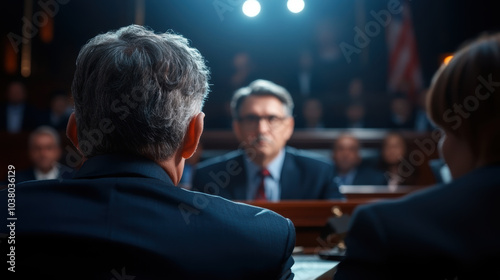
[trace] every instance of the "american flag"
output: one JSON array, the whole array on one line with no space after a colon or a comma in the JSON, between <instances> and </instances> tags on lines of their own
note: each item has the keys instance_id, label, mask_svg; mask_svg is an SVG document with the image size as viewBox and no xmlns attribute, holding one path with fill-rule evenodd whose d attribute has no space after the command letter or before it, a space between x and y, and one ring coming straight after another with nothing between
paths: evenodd
<instances>
[{"instance_id":1,"label":"american flag","mask_svg":"<svg viewBox=\"0 0 500 280\"><path fill-rule=\"evenodd\" d=\"M408 94L408 99L415 102L418 92L422 91L423 83L421 69L418 56L417 47L411 16L410 6L408 2L404 0L402 12L392 15L392 19L387 27L387 31L386 36L389 53L389 61L388 88L390 92L400 92Z\"/></svg>"}]
</instances>

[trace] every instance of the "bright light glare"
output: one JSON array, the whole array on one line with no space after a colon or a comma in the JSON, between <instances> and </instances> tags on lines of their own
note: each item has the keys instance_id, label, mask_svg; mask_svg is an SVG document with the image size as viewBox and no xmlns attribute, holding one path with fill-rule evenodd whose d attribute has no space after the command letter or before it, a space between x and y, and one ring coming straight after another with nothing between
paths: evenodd
<instances>
[{"instance_id":1,"label":"bright light glare","mask_svg":"<svg viewBox=\"0 0 500 280\"><path fill-rule=\"evenodd\" d=\"M247 16L250 17L254 17L260 13L261 8L260 3L256 0L246 0L243 5L242 8L243 13Z\"/></svg>"},{"instance_id":2,"label":"bright light glare","mask_svg":"<svg viewBox=\"0 0 500 280\"><path fill-rule=\"evenodd\" d=\"M450 56L445 57L443 63L444 61L445 66L446 65L450 62L453 57L453 55L448 55Z\"/></svg>"},{"instance_id":3,"label":"bright light glare","mask_svg":"<svg viewBox=\"0 0 500 280\"><path fill-rule=\"evenodd\" d=\"M287 6L290 11L294 13L298 13L302 11L304 8L305 4L303 0L288 0L287 2Z\"/></svg>"}]
</instances>

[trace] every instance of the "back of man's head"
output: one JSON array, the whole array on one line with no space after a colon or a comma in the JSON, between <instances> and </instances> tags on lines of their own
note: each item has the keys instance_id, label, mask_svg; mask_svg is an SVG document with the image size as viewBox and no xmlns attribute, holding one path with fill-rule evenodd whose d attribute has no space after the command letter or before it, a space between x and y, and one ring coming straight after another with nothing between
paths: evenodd
<instances>
[{"instance_id":1,"label":"back of man's head","mask_svg":"<svg viewBox=\"0 0 500 280\"><path fill-rule=\"evenodd\" d=\"M138 154L157 161L169 159L181 145L191 119L200 112L208 92L209 72L199 51L190 47L187 38L169 32L157 34L139 25L131 25L114 31L99 35L89 41L81 50L76 63L76 70L72 87L75 109L79 147L80 151L88 158L101 154L114 153Z\"/></svg>"}]
</instances>

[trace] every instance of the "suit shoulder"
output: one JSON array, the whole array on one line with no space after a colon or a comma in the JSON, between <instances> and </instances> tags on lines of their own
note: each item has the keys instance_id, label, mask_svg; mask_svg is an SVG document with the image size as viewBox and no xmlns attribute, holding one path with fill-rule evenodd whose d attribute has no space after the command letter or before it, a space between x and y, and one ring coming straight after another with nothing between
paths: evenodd
<instances>
[{"instance_id":1,"label":"suit shoulder","mask_svg":"<svg viewBox=\"0 0 500 280\"><path fill-rule=\"evenodd\" d=\"M286 150L287 154L293 157L298 161L304 162L308 164L313 164L326 166L330 167L333 166L332 162L327 158L317 153L316 153L309 151L287 147Z\"/></svg>"},{"instance_id":2,"label":"suit shoulder","mask_svg":"<svg viewBox=\"0 0 500 280\"><path fill-rule=\"evenodd\" d=\"M204 211L208 211L214 215L219 216L224 223L230 222L234 219L234 224L237 224L249 230L267 231L269 234L273 233L277 234L276 239L280 235L295 230L290 220L271 210L251 205L241 202L232 201L219 196L185 190L195 196L202 196L206 199L205 204L210 205L210 207L206 207ZM198 197L199 200L204 200L200 197ZM240 223L245 220L244 224Z\"/></svg>"},{"instance_id":3,"label":"suit shoulder","mask_svg":"<svg viewBox=\"0 0 500 280\"><path fill-rule=\"evenodd\" d=\"M222 165L231 160L235 160L239 157L242 156L242 151L239 150L235 150L222 155L207 159L197 164L196 168L197 170L204 169L208 167L213 167L218 165Z\"/></svg>"},{"instance_id":4,"label":"suit shoulder","mask_svg":"<svg viewBox=\"0 0 500 280\"><path fill-rule=\"evenodd\" d=\"M35 177L33 168L29 168L24 170L19 171L16 175L16 179L17 183L19 183L27 181L35 180Z\"/></svg>"}]
</instances>

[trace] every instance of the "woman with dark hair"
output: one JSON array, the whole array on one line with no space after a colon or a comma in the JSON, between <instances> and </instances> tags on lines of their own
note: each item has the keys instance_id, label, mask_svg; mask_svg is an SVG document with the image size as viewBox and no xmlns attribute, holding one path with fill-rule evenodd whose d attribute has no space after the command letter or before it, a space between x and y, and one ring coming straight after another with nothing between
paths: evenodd
<instances>
[{"instance_id":1,"label":"woman with dark hair","mask_svg":"<svg viewBox=\"0 0 500 280\"><path fill-rule=\"evenodd\" d=\"M400 171L403 161L407 161L408 149L407 140L403 136L403 135L397 132L390 132L385 137L382 144L380 160L378 168L385 173L384 174L388 181L388 186L411 185L415 185L417 174L417 169L413 170L410 174L402 174Z\"/></svg>"},{"instance_id":2,"label":"woman with dark hair","mask_svg":"<svg viewBox=\"0 0 500 280\"><path fill-rule=\"evenodd\" d=\"M345 259L339 264L335 280L356 279L500 279L500 243L498 239L500 235L500 45L500 33L481 37L469 43L457 51L449 63L441 66L434 76L427 101L430 119L444 132L439 145L441 154L448 165L453 178L451 182L441 184L413 193L398 200L361 206L357 208L353 216L346 240L347 249Z\"/></svg>"}]
</instances>

